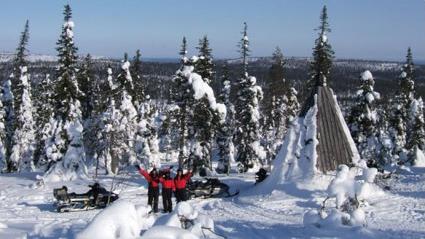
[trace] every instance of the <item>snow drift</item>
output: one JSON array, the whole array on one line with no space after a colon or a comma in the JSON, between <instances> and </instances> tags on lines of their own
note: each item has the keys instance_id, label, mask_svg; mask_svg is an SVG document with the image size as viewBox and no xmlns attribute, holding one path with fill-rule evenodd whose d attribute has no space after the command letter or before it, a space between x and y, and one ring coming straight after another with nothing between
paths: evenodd
<instances>
[{"instance_id":1,"label":"snow drift","mask_svg":"<svg viewBox=\"0 0 425 239\"><path fill-rule=\"evenodd\" d=\"M112 205L100 212L86 228L75 237L78 239L85 239L100 238L104 239L131 238L135 238L139 237L141 230L146 229L152 225L154 221L153 217L148 215L150 208L143 206L136 206L130 202L121 200L112 204Z\"/></svg>"},{"instance_id":2,"label":"snow drift","mask_svg":"<svg viewBox=\"0 0 425 239\"><path fill-rule=\"evenodd\" d=\"M205 215L200 215L198 211L187 202L180 202L172 213L164 216L160 218L155 222L154 226L143 234L142 239L185 239L210 238L210 236L214 236L214 223L212 219Z\"/></svg>"}]
</instances>

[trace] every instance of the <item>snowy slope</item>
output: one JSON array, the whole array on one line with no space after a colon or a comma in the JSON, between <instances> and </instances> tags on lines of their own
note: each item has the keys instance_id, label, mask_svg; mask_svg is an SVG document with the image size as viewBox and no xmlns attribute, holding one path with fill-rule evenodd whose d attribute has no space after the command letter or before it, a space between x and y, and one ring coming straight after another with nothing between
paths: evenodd
<instances>
[{"instance_id":1,"label":"snowy slope","mask_svg":"<svg viewBox=\"0 0 425 239\"><path fill-rule=\"evenodd\" d=\"M222 179L231 186L232 190L240 189L242 194L238 197L219 199L195 199L190 202L199 212L207 215L214 220L216 232L229 238L343 238L425 238L425 173L425 169L417 168L412 173L400 175L396 178L380 183L391 187L391 191L381 197L375 198L366 209L367 228L328 228L324 229L304 227L302 220L305 211L319 208L326 194L324 191L332 176L322 176L321 181L324 189L300 189L287 184L283 190L275 190L272 194L257 196L247 192L253 192L253 175L231 175ZM61 183L52 183L40 188L33 188L35 177L34 172L19 177L15 175L0 175L0 238L74 238L77 233L82 231L87 225L101 210L58 214L54 211L52 189L61 186ZM124 186L119 188L121 198L138 205L145 205L147 200L146 182L138 175L132 172L131 176L124 176ZM84 192L89 189L84 185L91 182L75 181L67 184L71 191ZM99 182L106 186L110 185L112 177L102 177Z\"/></svg>"}]
</instances>

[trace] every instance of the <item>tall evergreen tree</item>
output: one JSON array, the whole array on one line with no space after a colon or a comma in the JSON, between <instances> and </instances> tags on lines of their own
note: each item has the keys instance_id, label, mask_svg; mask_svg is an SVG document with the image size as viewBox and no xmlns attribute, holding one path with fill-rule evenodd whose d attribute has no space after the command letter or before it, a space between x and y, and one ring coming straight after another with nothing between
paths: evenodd
<instances>
[{"instance_id":1,"label":"tall evergreen tree","mask_svg":"<svg viewBox=\"0 0 425 239\"><path fill-rule=\"evenodd\" d=\"M80 100L82 105L83 121L93 116L93 112L95 103L95 99L96 81L94 76L92 59L90 54L87 55L84 60L78 73L78 84L80 89L82 93Z\"/></svg>"},{"instance_id":2,"label":"tall evergreen tree","mask_svg":"<svg viewBox=\"0 0 425 239\"><path fill-rule=\"evenodd\" d=\"M206 35L201 39L199 40L199 44L197 48L199 52L198 55L198 59L195 65L195 72L199 74L208 84L210 83L213 77L214 72L213 68L214 68L212 52L212 50L209 45L209 41Z\"/></svg>"},{"instance_id":3,"label":"tall evergreen tree","mask_svg":"<svg viewBox=\"0 0 425 239\"><path fill-rule=\"evenodd\" d=\"M311 79L308 85L309 91L313 88L318 85L327 85L330 74L330 71L332 66L332 62L334 57L334 52L330 44L329 45L327 34L332 31L329 26L327 10L326 6L324 6L321 13L320 20L320 26L316 30L319 32L318 37L315 41L315 46L313 49L313 60L311 63Z\"/></svg>"},{"instance_id":4,"label":"tall evergreen tree","mask_svg":"<svg viewBox=\"0 0 425 239\"><path fill-rule=\"evenodd\" d=\"M12 90L14 98L14 111L18 111L22 102L22 96L24 87L20 79L21 73L21 67L28 65L26 61L27 51L27 46L29 39L29 21L27 20L24 27L24 31L21 33L20 40L18 46L16 50L16 55L13 61L13 72L11 75Z\"/></svg>"},{"instance_id":5,"label":"tall evergreen tree","mask_svg":"<svg viewBox=\"0 0 425 239\"><path fill-rule=\"evenodd\" d=\"M42 81L37 85L36 90L37 98L34 103L35 103L36 112L35 117L36 127L38 127L36 130L36 148L34 153L34 157L35 163L37 167L46 166L47 158L45 152L43 151L46 141L50 134L51 126L49 121L53 115L53 104L52 99L53 91L52 83L50 79L50 75L46 74Z\"/></svg>"},{"instance_id":6,"label":"tall evergreen tree","mask_svg":"<svg viewBox=\"0 0 425 239\"><path fill-rule=\"evenodd\" d=\"M239 49L239 52L241 55L243 70L244 73L247 73L248 69L248 58L250 55L249 43L249 39L247 33L247 29L248 27L246 22L244 22L244 26L243 33L242 31L243 36L238 45Z\"/></svg>"},{"instance_id":7,"label":"tall evergreen tree","mask_svg":"<svg viewBox=\"0 0 425 239\"><path fill-rule=\"evenodd\" d=\"M418 159L424 159L425 135L425 130L424 111L424 107L422 98L418 99L413 101L411 110L410 111L411 116L410 116L413 121L412 128L412 132L407 142L407 148L409 151L408 159L410 164L415 165Z\"/></svg>"},{"instance_id":8,"label":"tall evergreen tree","mask_svg":"<svg viewBox=\"0 0 425 239\"><path fill-rule=\"evenodd\" d=\"M118 125L117 134L121 135L119 143L121 152L120 160L120 164L124 166L129 164L133 164L136 162L136 158L134 149L134 145L135 135L137 128L137 111L133 103L132 97L130 92L134 89L133 87L131 75L130 70L130 64L125 53L124 61L121 66L121 71L117 78L118 85L117 89L120 90L120 99L117 103L118 111L115 118L119 120L120 125ZM117 172L116 167L113 167L113 172Z\"/></svg>"},{"instance_id":9,"label":"tall evergreen tree","mask_svg":"<svg viewBox=\"0 0 425 239\"><path fill-rule=\"evenodd\" d=\"M133 101L134 102L136 107L137 107L144 101L145 97L145 82L143 81L142 72L142 62L140 58L143 56L140 54L140 50L137 50L135 55L131 64L131 72L134 86L134 90Z\"/></svg>"},{"instance_id":10,"label":"tall evergreen tree","mask_svg":"<svg viewBox=\"0 0 425 239\"><path fill-rule=\"evenodd\" d=\"M233 141L235 117L235 112L234 105L230 102L231 85L228 67L226 63L223 70L222 83L222 88L219 96L219 100L226 106L227 111L226 118L223 124L218 127L217 134L216 142L218 147L219 163L217 168L217 172L230 173L231 164L234 160L234 155L235 153Z\"/></svg>"},{"instance_id":11,"label":"tall evergreen tree","mask_svg":"<svg viewBox=\"0 0 425 239\"><path fill-rule=\"evenodd\" d=\"M140 105L139 109L139 113L140 119L138 123L138 127L136 135L136 141L135 145L136 149L136 154L141 163L145 165L146 168L151 167L155 167L159 168L160 166L159 145L157 129L155 123L156 115L157 117L156 111L151 100L149 96L146 96L146 100Z\"/></svg>"},{"instance_id":12,"label":"tall evergreen tree","mask_svg":"<svg viewBox=\"0 0 425 239\"><path fill-rule=\"evenodd\" d=\"M13 170L13 165L10 160L10 156L12 152L13 141L13 137L15 125L15 117L14 102L14 98L12 90L12 84L10 78L4 82L2 90L2 100L4 108L5 114L5 136L4 140L5 150L6 171L9 172Z\"/></svg>"},{"instance_id":13,"label":"tall evergreen tree","mask_svg":"<svg viewBox=\"0 0 425 239\"><path fill-rule=\"evenodd\" d=\"M32 171L34 168L34 162L35 134L34 129L33 110L33 106L31 98L31 89L29 77L26 66L21 66L20 84L23 88L22 97L19 109L15 112L17 113L15 131L13 137L13 143L12 152L10 157L11 165L11 171Z\"/></svg>"},{"instance_id":14,"label":"tall evergreen tree","mask_svg":"<svg viewBox=\"0 0 425 239\"><path fill-rule=\"evenodd\" d=\"M181 48L179 52L179 54L181 58L182 61L184 61L185 57L186 59L187 51L187 42L186 37L183 37L182 42Z\"/></svg>"},{"instance_id":15,"label":"tall evergreen tree","mask_svg":"<svg viewBox=\"0 0 425 239\"><path fill-rule=\"evenodd\" d=\"M133 78L134 88L133 102L135 102L136 107L144 101L145 95L145 83L142 77L142 71L141 66L142 66L140 50L137 50L132 62L131 66L132 80Z\"/></svg>"},{"instance_id":16,"label":"tall evergreen tree","mask_svg":"<svg viewBox=\"0 0 425 239\"><path fill-rule=\"evenodd\" d=\"M120 71L117 77L117 81L116 84L117 86L114 91L115 98L115 102L119 105L121 104L122 96L122 92L126 91L131 98L134 94L134 86L131 72L130 71L130 67L131 65L128 59L128 55L126 52L124 55L124 59L123 59ZM132 102L134 102L133 99Z\"/></svg>"},{"instance_id":17,"label":"tall evergreen tree","mask_svg":"<svg viewBox=\"0 0 425 239\"><path fill-rule=\"evenodd\" d=\"M6 114L2 101L3 97L3 93L1 89L0 94L0 172L6 171L7 170L6 165L7 165L6 156L6 151L4 142L6 137L5 120Z\"/></svg>"},{"instance_id":18,"label":"tall evergreen tree","mask_svg":"<svg viewBox=\"0 0 425 239\"><path fill-rule=\"evenodd\" d=\"M236 105L236 126L237 128L235 137L238 148L237 162L238 160L241 165L241 171L246 171L250 168L263 164L262 160L264 160L266 156L263 148L260 144L260 127L259 122L260 118L259 107L259 103L263 96L262 90L260 86L256 85L256 78L248 74L247 69L248 65L249 47L249 42L247 32L247 24L244 22L244 29L242 38L239 43L243 67L243 73L237 84L238 91Z\"/></svg>"},{"instance_id":19,"label":"tall evergreen tree","mask_svg":"<svg viewBox=\"0 0 425 239\"><path fill-rule=\"evenodd\" d=\"M399 86L400 88L394 98L390 102L391 107L390 124L390 130L393 141L394 148L393 149L394 161L398 163L405 163L408 159L408 150L407 139L411 138L414 121L410 116L409 111L412 107L412 104L415 100L414 73L414 67L412 53L410 48L408 48L406 59L406 63L402 66L402 71L399 77Z\"/></svg>"},{"instance_id":20,"label":"tall evergreen tree","mask_svg":"<svg viewBox=\"0 0 425 239\"><path fill-rule=\"evenodd\" d=\"M376 100L380 99L380 94L374 91L374 80L370 71L366 71L361 74L360 79L361 85L358 90L356 102L351 111L348 118L348 123L351 133L356 144L362 159L364 159L375 165L377 156L376 153L380 149L378 137L379 130L378 125L378 114L375 108Z\"/></svg>"},{"instance_id":21,"label":"tall evergreen tree","mask_svg":"<svg viewBox=\"0 0 425 239\"><path fill-rule=\"evenodd\" d=\"M183 165L188 163L189 137L189 129L193 112L192 111L191 106L193 102L191 94L190 86L188 80L184 75L182 71L187 63L187 62L182 65L180 70L176 74L173 79L173 93L172 97L178 107L178 111L176 117L180 135L179 140L178 146L179 150L179 157L178 159L179 163L179 167L183 167ZM181 61L185 61L184 56Z\"/></svg>"},{"instance_id":22,"label":"tall evergreen tree","mask_svg":"<svg viewBox=\"0 0 425 239\"><path fill-rule=\"evenodd\" d=\"M272 57L273 61L272 65L269 70L269 82L267 85L267 91L269 96L270 94L270 99L274 96L277 100L277 98L281 98L286 93L288 89L288 85L285 79L284 67L286 63L282 52L280 48L276 47L275 51L273 53ZM272 102L267 102L270 103Z\"/></svg>"},{"instance_id":23,"label":"tall evergreen tree","mask_svg":"<svg viewBox=\"0 0 425 239\"><path fill-rule=\"evenodd\" d=\"M55 109L54 117L51 121L52 129L52 135L46 143L45 149L48 156L49 166L48 170L45 174L44 179L49 181L66 180L72 180L79 177L85 177L87 173L85 162L85 154L83 142L83 132L81 106L78 99L84 94L80 91L76 75L77 47L75 47L73 37L74 22L71 20L72 16L72 12L69 5L65 5L64 10L64 23L62 27L62 32L57 43L57 48L59 60L59 66L56 72L55 89L54 95Z\"/></svg>"}]
</instances>

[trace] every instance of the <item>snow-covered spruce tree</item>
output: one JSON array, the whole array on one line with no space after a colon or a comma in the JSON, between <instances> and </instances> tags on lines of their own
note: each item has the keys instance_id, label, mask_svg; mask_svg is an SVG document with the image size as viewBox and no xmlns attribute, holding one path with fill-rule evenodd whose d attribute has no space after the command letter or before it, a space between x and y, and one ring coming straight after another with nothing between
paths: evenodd
<instances>
[{"instance_id":1,"label":"snow-covered spruce tree","mask_svg":"<svg viewBox=\"0 0 425 239\"><path fill-rule=\"evenodd\" d=\"M87 54L79 70L78 75L78 84L80 89L83 94L80 99L81 104L82 108L81 110L83 115L83 120L88 119L93 116L93 111L95 102L95 93L96 85L93 70L93 63L90 54Z\"/></svg>"},{"instance_id":2,"label":"snow-covered spruce tree","mask_svg":"<svg viewBox=\"0 0 425 239\"><path fill-rule=\"evenodd\" d=\"M9 160L12 149L13 143L13 139L15 118L14 103L14 99L12 89L12 84L10 78L4 82L2 90L2 98L3 106L5 113L5 136L4 140L5 150L6 172L10 172L12 165L11 161Z\"/></svg>"},{"instance_id":3,"label":"snow-covered spruce tree","mask_svg":"<svg viewBox=\"0 0 425 239\"><path fill-rule=\"evenodd\" d=\"M121 166L132 164L136 162L134 147L135 134L137 129L137 111L133 103L132 97L130 92L133 92L133 86L132 79L130 71L130 64L125 53L124 61L121 66L121 71L117 78L118 85L116 90L120 96L119 101L114 103L118 104L117 105L119 113L117 116L121 125L117 125L117 134L121 135L119 140L115 143L120 144L122 154L119 157Z\"/></svg>"},{"instance_id":4,"label":"snow-covered spruce tree","mask_svg":"<svg viewBox=\"0 0 425 239\"><path fill-rule=\"evenodd\" d=\"M411 134L407 142L407 149L409 150L408 159L410 164L415 165L425 166L425 156L423 151L425 144L425 136L424 107L422 97L413 101L412 106L410 110L410 117L413 121Z\"/></svg>"},{"instance_id":5,"label":"snow-covered spruce tree","mask_svg":"<svg viewBox=\"0 0 425 239\"><path fill-rule=\"evenodd\" d=\"M409 112L415 99L414 74L414 67L411 49L409 47L406 58L406 62L399 77L399 84L400 88L394 98L390 101L390 105L392 106L390 118L390 131L394 147L393 154L395 159L394 162L402 164L407 161L407 157L408 151L406 143L412 132L413 121L410 117Z\"/></svg>"},{"instance_id":6,"label":"snow-covered spruce tree","mask_svg":"<svg viewBox=\"0 0 425 239\"><path fill-rule=\"evenodd\" d=\"M134 104L137 108L144 100L145 94L145 84L144 80L143 82L141 65L142 65L141 59L141 55L140 50L137 50L132 62L131 66L132 80L133 78L134 88L134 95L132 95Z\"/></svg>"},{"instance_id":7,"label":"snow-covered spruce tree","mask_svg":"<svg viewBox=\"0 0 425 239\"><path fill-rule=\"evenodd\" d=\"M269 159L273 159L276 153L278 148L281 144L284 135L287 129L287 125L290 118L288 115L293 113L287 112L289 109L289 98L293 99L295 104L296 100L296 96L289 86L289 82L284 77L284 65L286 64L284 57L280 48L277 46L273 54L273 63L269 70L269 81L267 84L267 95L270 96L265 103L266 122L264 131L266 144L265 143ZM294 105L290 107L297 107Z\"/></svg>"},{"instance_id":8,"label":"snow-covered spruce tree","mask_svg":"<svg viewBox=\"0 0 425 239\"><path fill-rule=\"evenodd\" d=\"M147 95L145 101L140 105L139 109L139 113L140 119L138 125L135 142L136 154L137 157L140 161L146 168L154 166L158 168L160 167L159 143L157 129L155 124L155 120L157 115L149 95Z\"/></svg>"},{"instance_id":9,"label":"snow-covered spruce tree","mask_svg":"<svg viewBox=\"0 0 425 239\"><path fill-rule=\"evenodd\" d=\"M99 119L101 112L99 96L100 91L99 88L99 81L95 77L92 59L89 53L87 55L84 59L78 72L78 81L79 87L82 93L83 93L80 98L83 124L84 128L84 144L86 151L86 157L90 163L96 158L95 151L97 144L96 136L99 130Z\"/></svg>"},{"instance_id":10,"label":"snow-covered spruce tree","mask_svg":"<svg viewBox=\"0 0 425 239\"><path fill-rule=\"evenodd\" d=\"M178 161L179 167L182 168L186 164L188 167L188 153L189 145L188 147L189 137L189 124L193 114L191 107L193 100L191 95L190 84L187 79L182 72L186 66L187 67L191 66L190 61L186 58L187 50L187 44L186 39L187 38L183 37L181 49L179 53L181 57L181 67L176 73L172 81L173 82L171 94L171 99L176 105L178 109L176 113L176 119L180 135L178 141L178 148L179 152Z\"/></svg>"},{"instance_id":11,"label":"snow-covered spruce tree","mask_svg":"<svg viewBox=\"0 0 425 239\"><path fill-rule=\"evenodd\" d=\"M389 120L388 120L390 112L389 108L392 106L387 105L382 106L384 107L377 108L379 122L377 131L378 145L376 157L377 168L382 168L387 165L391 164L393 160L393 148L394 148L390 130L389 131L390 125Z\"/></svg>"},{"instance_id":12,"label":"snow-covered spruce tree","mask_svg":"<svg viewBox=\"0 0 425 239\"><path fill-rule=\"evenodd\" d=\"M199 52L198 54L198 58L195 64L195 72L199 74L206 82L206 83L210 84L212 80L214 72L213 70L214 66L213 61L212 50L209 45L209 41L206 35L201 39L199 40L199 44L197 48Z\"/></svg>"},{"instance_id":13,"label":"snow-covered spruce tree","mask_svg":"<svg viewBox=\"0 0 425 239\"><path fill-rule=\"evenodd\" d=\"M122 93L125 91L131 97L131 99L134 94L134 86L132 76L130 71L130 67L131 65L128 59L128 55L125 52L124 57L124 58L122 62L121 69L117 77L117 82L115 83L117 86L113 92L115 99L115 103L118 105L122 104L121 103L122 97Z\"/></svg>"},{"instance_id":14,"label":"snow-covered spruce tree","mask_svg":"<svg viewBox=\"0 0 425 239\"><path fill-rule=\"evenodd\" d=\"M234 105L230 102L231 84L229 74L228 66L226 64L223 69L222 84L222 88L219 97L219 101L223 103L226 107L227 111L226 118L223 124L219 125L217 132L216 142L218 148L219 162L217 167L217 171L223 173L230 173L231 164L234 160L234 155L235 153L233 141L234 129L234 120L235 112Z\"/></svg>"},{"instance_id":15,"label":"snow-covered spruce tree","mask_svg":"<svg viewBox=\"0 0 425 239\"><path fill-rule=\"evenodd\" d=\"M327 7L324 5L320 18L321 25L318 29L319 35L315 42L315 46L313 50L313 60L310 67L311 73L311 79L308 83L307 87L309 92L318 85L326 85L330 75L330 71L332 66L332 62L334 57L334 52L331 46L328 41L327 33L331 32L328 21Z\"/></svg>"},{"instance_id":16,"label":"snow-covered spruce tree","mask_svg":"<svg viewBox=\"0 0 425 239\"><path fill-rule=\"evenodd\" d=\"M25 59L27 52L26 48L28 43L29 37L29 24L28 19L25 24L24 30L21 34L18 46L16 50L16 54L13 60L13 69L8 80L5 81L3 89L4 91L3 98L6 114L5 128L6 128L5 144L6 154L6 160L7 164L6 171L11 172L17 170L15 162L13 162L9 159L12 152L13 142L13 137L17 124L17 120L15 119L16 113L19 109L20 105L22 101L23 87L20 81L21 67L26 66L27 64Z\"/></svg>"},{"instance_id":17,"label":"snow-covered spruce tree","mask_svg":"<svg viewBox=\"0 0 425 239\"><path fill-rule=\"evenodd\" d=\"M36 89L36 93L38 97L34 99L34 103L36 110L35 117L36 127L36 148L34 154L34 159L36 167L42 167L46 166L47 162L47 158L46 153L44 149L47 138L52 135L51 129L50 119L53 118L53 105L52 98L53 94L52 83L50 79L50 75L46 74L42 81L37 85Z\"/></svg>"},{"instance_id":18,"label":"snow-covered spruce tree","mask_svg":"<svg viewBox=\"0 0 425 239\"><path fill-rule=\"evenodd\" d=\"M12 85L12 90L14 98L14 110L15 112L19 111L22 100L22 96L24 88L20 79L21 75L21 68L28 65L26 61L27 50L27 46L29 39L29 21L27 20L25 24L24 30L21 34L20 39L18 46L16 50L16 55L13 61L13 71L10 77ZM17 120L14 126L16 127Z\"/></svg>"},{"instance_id":19,"label":"snow-covered spruce tree","mask_svg":"<svg viewBox=\"0 0 425 239\"><path fill-rule=\"evenodd\" d=\"M104 91L106 96L103 100L108 101L103 105L107 105L104 111L98 110L98 115L96 123L96 142L94 150L94 158L97 177L99 169L104 169L107 174L114 174L118 172L119 160L122 150L124 140L124 136L120 130L120 120L121 118L120 111L116 109L114 98L110 93L117 87L114 81L112 69L108 65L107 75L108 73L107 80Z\"/></svg>"},{"instance_id":20,"label":"snow-covered spruce tree","mask_svg":"<svg viewBox=\"0 0 425 239\"><path fill-rule=\"evenodd\" d=\"M102 114L98 123L101 129L98 133L97 138L98 142L96 148L96 175L98 175L99 168L103 168L107 174L116 174L118 171L119 162L118 161L118 157L121 152L121 146L122 138L118 133L119 126L120 122L120 118L119 111L116 109L115 104L113 97L109 97L107 109Z\"/></svg>"},{"instance_id":21,"label":"snow-covered spruce tree","mask_svg":"<svg viewBox=\"0 0 425 239\"><path fill-rule=\"evenodd\" d=\"M247 71L249 52L249 40L247 34L247 24L244 22L244 29L242 38L239 44L243 67L243 74L237 83L237 98L235 110L236 126L237 128L235 136L238 148L237 161L239 161L241 166L241 171L246 171L250 168L261 165L266 156L263 148L260 144L260 128L259 121L260 117L259 108L259 102L263 96L262 90L260 86L256 85L256 78L249 75Z\"/></svg>"},{"instance_id":22,"label":"snow-covered spruce tree","mask_svg":"<svg viewBox=\"0 0 425 239\"><path fill-rule=\"evenodd\" d=\"M4 109L3 104L1 99L3 98L3 93L4 92L0 91L0 172L2 172L6 170L6 151L4 143L5 137L6 137L5 120L6 113Z\"/></svg>"},{"instance_id":23,"label":"snow-covered spruce tree","mask_svg":"<svg viewBox=\"0 0 425 239\"><path fill-rule=\"evenodd\" d=\"M213 139L214 137L218 122L216 112L211 110L210 105L209 98L206 96L195 101L192 107L193 111L193 118L192 118L194 142L191 147L189 159L193 165L194 170L197 171L202 168L206 169L207 168L212 169L211 164L211 156ZM194 66L194 71L200 75L205 84L209 87L213 73L212 50L209 46L208 38L205 35L199 42L199 46L196 48L199 50L198 57L192 58L192 63Z\"/></svg>"},{"instance_id":24,"label":"snow-covered spruce tree","mask_svg":"<svg viewBox=\"0 0 425 239\"><path fill-rule=\"evenodd\" d=\"M187 51L187 42L186 37L183 37L182 42L181 49L180 47L179 55L180 55L182 60L184 60L185 57L186 59Z\"/></svg>"},{"instance_id":25,"label":"snow-covered spruce tree","mask_svg":"<svg viewBox=\"0 0 425 239\"><path fill-rule=\"evenodd\" d=\"M356 144L360 154L361 158L374 165L376 164L376 154L379 148L378 143L378 116L375 107L376 100L380 100L380 94L374 91L374 80L371 71L365 71L360 76L361 85L357 93L355 104L352 108L348 118L348 123L353 139Z\"/></svg>"},{"instance_id":26,"label":"snow-covered spruce tree","mask_svg":"<svg viewBox=\"0 0 425 239\"><path fill-rule=\"evenodd\" d=\"M13 137L13 142L12 151L10 156L11 168L10 166L11 171L32 171L34 168L34 159L35 137L34 127L33 110L33 106L31 98L31 88L30 84L29 75L27 71L27 66L21 66L20 83L23 89L19 108L16 112L16 116L15 131Z\"/></svg>"},{"instance_id":27,"label":"snow-covered spruce tree","mask_svg":"<svg viewBox=\"0 0 425 239\"><path fill-rule=\"evenodd\" d=\"M179 132L179 127L177 119L179 109L176 104L172 97L173 87L170 87L169 91L170 96L167 101L166 105L165 105L160 113L160 120L161 124L160 125L158 134L159 134L161 149L165 154L165 160L170 161L174 159L173 156L176 151L178 146Z\"/></svg>"},{"instance_id":28,"label":"snow-covered spruce tree","mask_svg":"<svg viewBox=\"0 0 425 239\"><path fill-rule=\"evenodd\" d=\"M48 169L44 176L44 180L51 181L72 180L81 177L86 177L87 171L85 163L85 157L83 141L83 132L81 107L78 99L83 95L78 86L76 75L77 48L74 45L73 34L74 23L71 19L72 15L71 9L69 5L65 5L64 12L64 21L61 34L57 44L57 48L59 60L59 66L56 72L54 98L54 117L51 121L52 129L52 136L47 140L45 149L49 164Z\"/></svg>"}]
</instances>

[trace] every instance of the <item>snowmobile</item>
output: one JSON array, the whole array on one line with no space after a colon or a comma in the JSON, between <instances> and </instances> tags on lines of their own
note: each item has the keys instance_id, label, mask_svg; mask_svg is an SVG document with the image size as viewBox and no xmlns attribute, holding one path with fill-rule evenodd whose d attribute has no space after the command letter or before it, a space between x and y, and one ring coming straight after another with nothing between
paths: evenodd
<instances>
[{"instance_id":1,"label":"snowmobile","mask_svg":"<svg viewBox=\"0 0 425 239\"><path fill-rule=\"evenodd\" d=\"M229 191L229 186L226 184L221 182L219 179L215 178L206 178L206 180L202 180L190 181L188 184L188 192L189 198L204 197L202 198L221 197L231 197L236 195L240 193L238 191L232 194Z\"/></svg>"},{"instance_id":2,"label":"snowmobile","mask_svg":"<svg viewBox=\"0 0 425 239\"><path fill-rule=\"evenodd\" d=\"M268 177L268 173L267 172L264 168L260 168L258 172L255 173L255 180L256 180L255 184L257 184L263 181Z\"/></svg>"},{"instance_id":3,"label":"snowmobile","mask_svg":"<svg viewBox=\"0 0 425 239\"><path fill-rule=\"evenodd\" d=\"M107 191L105 188L101 187L97 182L92 185L88 185L91 189L87 192L82 194L72 193L68 193L68 189L65 185L61 188L57 188L53 190L53 194L56 200L56 208L58 212L63 212L82 211L94 209L104 208L114 201L118 199L118 195L112 192Z\"/></svg>"}]
</instances>

